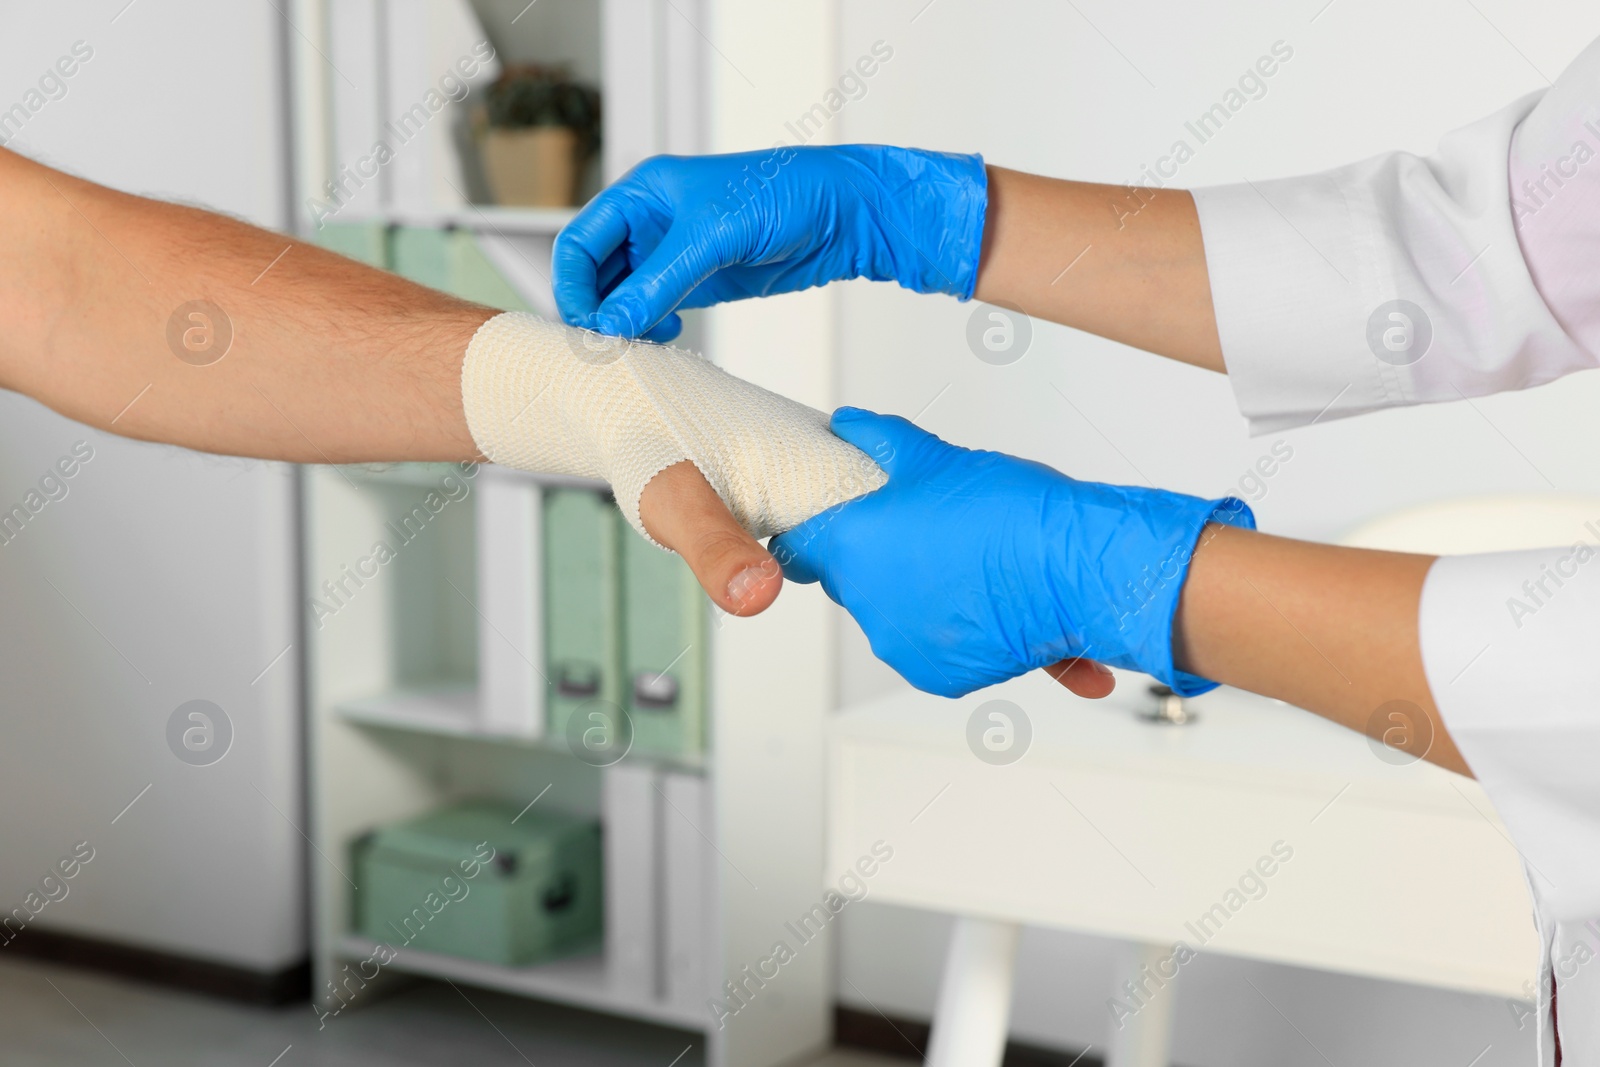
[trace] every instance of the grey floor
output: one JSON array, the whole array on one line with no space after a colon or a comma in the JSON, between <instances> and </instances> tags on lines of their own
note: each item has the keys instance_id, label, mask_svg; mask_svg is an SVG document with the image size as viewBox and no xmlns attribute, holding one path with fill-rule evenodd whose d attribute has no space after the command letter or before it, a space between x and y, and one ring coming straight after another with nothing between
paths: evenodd
<instances>
[{"instance_id":1,"label":"grey floor","mask_svg":"<svg viewBox=\"0 0 1600 1067\"><path fill-rule=\"evenodd\" d=\"M308 1006L264 1010L79 970L28 961L0 960L0 1062L9 1067L330 1067L529 1067L703 1067L703 1042L694 1035L469 988L430 983L412 986L359 1010L328 1019L323 1027ZM904 1067L905 1062L837 1052L815 1062L811 1067Z\"/></svg>"}]
</instances>

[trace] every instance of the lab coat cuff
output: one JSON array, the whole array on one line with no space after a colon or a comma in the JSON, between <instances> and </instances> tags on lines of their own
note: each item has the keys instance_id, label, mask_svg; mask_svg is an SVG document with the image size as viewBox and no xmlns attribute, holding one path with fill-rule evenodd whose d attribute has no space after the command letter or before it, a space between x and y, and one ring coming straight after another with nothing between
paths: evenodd
<instances>
[{"instance_id":1,"label":"lab coat cuff","mask_svg":"<svg viewBox=\"0 0 1600 1067\"><path fill-rule=\"evenodd\" d=\"M1240 411L1248 419L1252 435L1265 434L1406 402L1404 389L1392 363L1381 361L1363 340L1376 303L1361 275L1370 245L1381 238L1356 218L1340 184L1329 174L1198 189L1193 194L1201 227L1222 354ZM1391 333L1389 344L1404 343L1400 333Z\"/></svg>"},{"instance_id":2,"label":"lab coat cuff","mask_svg":"<svg viewBox=\"0 0 1600 1067\"><path fill-rule=\"evenodd\" d=\"M1428 158L1397 151L1310 176L1198 190L1194 195L1203 237L1222 354L1241 409L1259 434L1398 405L1450 401L1536 385L1594 365L1596 360L1565 332L1532 279L1515 224L1508 172L1508 150L1518 126L1542 99L1536 93L1445 137Z\"/></svg>"}]
</instances>

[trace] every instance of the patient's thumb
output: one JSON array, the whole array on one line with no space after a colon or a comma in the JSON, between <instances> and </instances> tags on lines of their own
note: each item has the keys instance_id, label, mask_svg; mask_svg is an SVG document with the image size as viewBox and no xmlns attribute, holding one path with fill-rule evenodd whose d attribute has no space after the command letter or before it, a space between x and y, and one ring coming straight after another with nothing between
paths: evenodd
<instances>
[{"instance_id":1,"label":"patient's thumb","mask_svg":"<svg viewBox=\"0 0 1600 1067\"><path fill-rule=\"evenodd\" d=\"M783 579L778 563L768 551L736 522L725 504L691 461L684 461L664 469L647 484L639 499L640 520L655 540L678 553L685 560L713 602L732 615L751 616L767 609L779 593Z\"/></svg>"}]
</instances>

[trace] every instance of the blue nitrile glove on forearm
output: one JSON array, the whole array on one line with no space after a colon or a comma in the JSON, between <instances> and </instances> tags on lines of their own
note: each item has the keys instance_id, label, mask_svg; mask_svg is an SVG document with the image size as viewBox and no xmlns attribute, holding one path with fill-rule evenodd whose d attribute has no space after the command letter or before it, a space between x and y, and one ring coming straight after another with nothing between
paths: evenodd
<instances>
[{"instance_id":1,"label":"blue nitrile glove on forearm","mask_svg":"<svg viewBox=\"0 0 1600 1067\"><path fill-rule=\"evenodd\" d=\"M771 541L771 549L791 581L820 581L829 596L848 610L865 632L875 654L921 690L953 698L1067 658L1081 657L1150 674L1185 696L1207 691L1215 684L1176 669L1172 649L1173 620L1194 549L1207 522L1254 528L1254 516L1244 503L1232 497L1211 501L1164 491L1077 481L1041 464L993 452L973 451L949 444L898 417L841 407L832 418L833 431L874 458L890 476L884 488L831 509Z\"/></svg>"},{"instance_id":2,"label":"blue nitrile glove on forearm","mask_svg":"<svg viewBox=\"0 0 1600 1067\"><path fill-rule=\"evenodd\" d=\"M554 294L565 323L611 334L665 341L677 335L682 325L674 310L800 290L854 277L896 282L913 291L970 298L976 282L987 199L986 174L982 158L872 145L789 147L721 156L650 158L596 197L558 235L553 252Z\"/></svg>"}]
</instances>

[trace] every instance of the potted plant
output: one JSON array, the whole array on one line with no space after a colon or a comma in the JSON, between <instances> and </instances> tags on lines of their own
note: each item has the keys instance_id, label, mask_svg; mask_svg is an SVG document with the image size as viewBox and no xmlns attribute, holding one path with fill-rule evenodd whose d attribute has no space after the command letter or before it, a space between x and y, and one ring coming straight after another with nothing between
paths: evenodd
<instances>
[{"instance_id":1,"label":"potted plant","mask_svg":"<svg viewBox=\"0 0 1600 1067\"><path fill-rule=\"evenodd\" d=\"M557 207L574 205L581 168L599 147L600 99L596 89L572 81L564 69L532 65L509 65L487 92L486 123L480 141L486 179L497 204Z\"/></svg>"}]
</instances>

